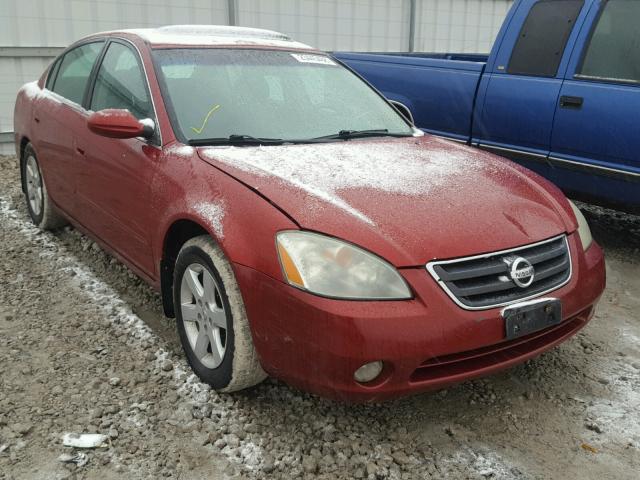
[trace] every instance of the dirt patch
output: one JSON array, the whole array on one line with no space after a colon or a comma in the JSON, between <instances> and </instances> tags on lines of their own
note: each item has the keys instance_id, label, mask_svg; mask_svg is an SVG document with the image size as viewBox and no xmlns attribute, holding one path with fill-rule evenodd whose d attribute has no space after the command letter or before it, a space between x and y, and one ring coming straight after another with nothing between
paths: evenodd
<instances>
[{"instance_id":1,"label":"dirt patch","mask_svg":"<svg viewBox=\"0 0 640 480\"><path fill-rule=\"evenodd\" d=\"M595 319L581 334L546 355L499 375L459 385L444 391L373 406L346 406L307 395L271 379L251 391L232 395L216 394L195 379L184 361L173 323L162 315L159 297L133 274L72 228L44 235L29 224L19 186L16 159L4 156L0 161L0 279L0 478L182 478L356 478L383 479L466 478L535 479L542 478L635 479L640 468L640 287L640 218L592 207L585 208L596 238L604 245L608 258L608 286ZM60 455L77 453L61 443L65 432L94 432L109 435L106 448L86 451L86 465L60 462Z\"/></svg>"}]
</instances>

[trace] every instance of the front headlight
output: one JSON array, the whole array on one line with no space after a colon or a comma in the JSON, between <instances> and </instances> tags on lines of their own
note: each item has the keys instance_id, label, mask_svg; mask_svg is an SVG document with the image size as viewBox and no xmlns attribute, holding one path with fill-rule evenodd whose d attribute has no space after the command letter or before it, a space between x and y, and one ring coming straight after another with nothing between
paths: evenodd
<instances>
[{"instance_id":1,"label":"front headlight","mask_svg":"<svg viewBox=\"0 0 640 480\"><path fill-rule=\"evenodd\" d=\"M406 283L394 267L380 258L351 244L329 237L315 233L299 231L288 231L277 234L276 239L278 252L285 278L291 285L322 296L346 299L367 299L371 300L410 299L412 295Z\"/></svg>"},{"instance_id":2,"label":"front headlight","mask_svg":"<svg viewBox=\"0 0 640 480\"><path fill-rule=\"evenodd\" d=\"M584 251L586 251L592 244L593 240L590 228L584 216L577 206L571 201L569 201L577 220L578 224L578 231Z\"/></svg>"}]
</instances>

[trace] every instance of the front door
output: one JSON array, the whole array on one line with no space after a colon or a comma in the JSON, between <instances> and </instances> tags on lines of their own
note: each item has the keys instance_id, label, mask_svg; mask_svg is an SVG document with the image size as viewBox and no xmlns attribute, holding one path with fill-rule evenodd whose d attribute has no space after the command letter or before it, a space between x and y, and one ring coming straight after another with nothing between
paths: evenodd
<instances>
[{"instance_id":1,"label":"front door","mask_svg":"<svg viewBox=\"0 0 640 480\"><path fill-rule=\"evenodd\" d=\"M609 0L590 13L594 23L592 29L583 31L578 43L586 47L574 51L558 101L553 132L550 161L556 168L556 182L565 190L578 192L584 196L626 205L640 206L640 138L638 134L640 122L640 29L637 24L640 17L640 2L624 0Z\"/></svg>"},{"instance_id":2,"label":"front door","mask_svg":"<svg viewBox=\"0 0 640 480\"><path fill-rule=\"evenodd\" d=\"M82 205L80 222L121 255L148 275L153 275L154 269L148 226L155 215L149 208L149 192L160 151L154 144L154 140L148 141L140 138L132 139L116 139L106 138L93 133L85 126L85 132L79 143L83 158L84 168L78 177L78 195ZM96 76L90 99L89 108L93 111L108 109L127 109L139 119L149 118L155 121L154 113L145 73L137 52L124 42L110 41Z\"/></svg>"}]
</instances>

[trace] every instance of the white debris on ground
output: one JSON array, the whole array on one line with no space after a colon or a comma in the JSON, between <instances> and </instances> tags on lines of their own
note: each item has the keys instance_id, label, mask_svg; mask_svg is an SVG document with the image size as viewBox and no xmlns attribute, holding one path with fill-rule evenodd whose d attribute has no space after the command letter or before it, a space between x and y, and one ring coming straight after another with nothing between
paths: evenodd
<instances>
[{"instance_id":1,"label":"white debris on ground","mask_svg":"<svg viewBox=\"0 0 640 480\"><path fill-rule=\"evenodd\" d=\"M86 433L81 434L77 433L65 433L62 438L63 445L67 447L84 448L92 448L107 447L106 443L108 439L107 435L91 433L92 434Z\"/></svg>"},{"instance_id":2,"label":"white debris on ground","mask_svg":"<svg viewBox=\"0 0 640 480\"><path fill-rule=\"evenodd\" d=\"M88 460L88 456L84 453L80 452L79 453L71 454L66 453L62 454L58 457L58 461L65 463L73 463L78 467L82 467L87 464Z\"/></svg>"},{"instance_id":3,"label":"white debris on ground","mask_svg":"<svg viewBox=\"0 0 640 480\"><path fill-rule=\"evenodd\" d=\"M640 468L638 397L640 385L639 256L634 251L640 244L640 219L632 216L611 224L608 212L590 215L596 238L604 243L609 259L609 286L594 322L573 340L538 359L500 375L456 386L444 391L378 405L348 406L313 397L270 379L251 391L219 396L191 374L180 349L173 322L162 317L158 295L89 240L71 228L44 235L29 224L21 195L15 159L0 158L0 242L2 249L0 303L0 365L11 366L0 371L0 479L21 478L310 478L423 479L428 478L527 479L532 478L633 479ZM63 446L60 440L65 431L108 435L107 448L81 450ZM616 243L623 232L628 237L623 246ZM624 224L624 232L614 230L617 224Z\"/></svg>"}]
</instances>

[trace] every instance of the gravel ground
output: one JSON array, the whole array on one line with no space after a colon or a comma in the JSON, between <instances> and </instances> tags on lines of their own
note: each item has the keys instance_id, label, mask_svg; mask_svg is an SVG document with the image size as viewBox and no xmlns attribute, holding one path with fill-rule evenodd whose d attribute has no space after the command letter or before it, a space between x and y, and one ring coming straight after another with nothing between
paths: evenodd
<instances>
[{"instance_id":1,"label":"gravel ground","mask_svg":"<svg viewBox=\"0 0 640 480\"><path fill-rule=\"evenodd\" d=\"M601 478L636 479L640 466L640 218L583 205L596 237L605 248L608 259L608 287L594 320L582 333L553 351L505 373L438 392L378 405L348 406L313 397L271 379L249 392L220 396L195 379L186 365L172 321L163 317L159 297L128 270L105 254L97 245L71 228L43 235L28 220L19 188L17 163L14 157L0 157L0 279L0 479L214 478L423 479L427 478L484 479ZM80 451L62 445L61 437L65 432L102 433L109 436L104 448Z\"/></svg>"}]
</instances>

